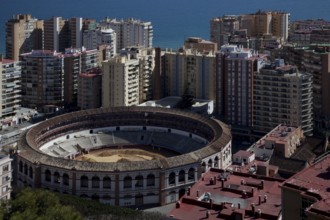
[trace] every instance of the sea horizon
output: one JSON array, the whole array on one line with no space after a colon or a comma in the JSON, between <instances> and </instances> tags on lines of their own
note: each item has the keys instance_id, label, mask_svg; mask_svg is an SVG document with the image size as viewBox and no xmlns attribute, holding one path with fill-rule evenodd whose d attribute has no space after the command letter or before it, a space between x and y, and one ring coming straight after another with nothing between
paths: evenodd
<instances>
[{"instance_id":1,"label":"sea horizon","mask_svg":"<svg viewBox=\"0 0 330 220\"><path fill-rule=\"evenodd\" d=\"M272 10L290 12L290 20L320 19L329 20L330 16L327 9L330 9L330 1L326 0L303 0L299 1L293 0L269 0L265 1L255 0L233 0L229 1L221 0L182 0L178 2L173 0L162 1L160 0L129 0L125 1L103 0L97 0L93 1L87 0L57 0L53 1L35 0L28 1L20 0L3 1L0 11L0 53L5 54L5 22L11 18L14 14L30 14L34 17L40 19L48 19L54 16L59 16L64 18L79 17L94 19L98 21L106 17L121 19L133 18L152 22L154 29L153 47L157 47L177 49L183 44L184 40L190 37L199 37L209 40L209 22L211 18L232 14L236 15L254 13L259 10L268 11Z\"/></svg>"}]
</instances>

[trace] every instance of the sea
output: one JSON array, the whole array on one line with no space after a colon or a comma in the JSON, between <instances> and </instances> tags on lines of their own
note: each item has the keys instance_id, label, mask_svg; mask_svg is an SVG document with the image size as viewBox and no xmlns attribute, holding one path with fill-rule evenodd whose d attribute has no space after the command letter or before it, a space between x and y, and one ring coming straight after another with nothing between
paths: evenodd
<instances>
[{"instance_id":1,"label":"sea","mask_svg":"<svg viewBox=\"0 0 330 220\"><path fill-rule=\"evenodd\" d=\"M64 18L77 17L90 18L100 20L106 17L119 19L134 18L146 21L151 21L154 29L154 36L153 45L163 48L171 48L176 49L180 47L186 38L191 37L201 37L205 39L209 39L209 22L211 18L228 15L254 13L259 10L273 10L290 12L290 21L308 19L321 19L330 20L330 0L0 0L0 53L5 53L5 22L16 14L30 14L34 17L40 19L48 19L53 16L60 16Z\"/></svg>"}]
</instances>

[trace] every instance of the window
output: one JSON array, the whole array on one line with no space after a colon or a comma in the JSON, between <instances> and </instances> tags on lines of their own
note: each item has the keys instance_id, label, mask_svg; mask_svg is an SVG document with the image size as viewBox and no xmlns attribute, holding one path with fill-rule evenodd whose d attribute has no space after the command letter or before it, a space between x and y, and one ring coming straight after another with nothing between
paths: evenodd
<instances>
[{"instance_id":1,"label":"window","mask_svg":"<svg viewBox=\"0 0 330 220\"><path fill-rule=\"evenodd\" d=\"M45 173L45 181L50 182L51 180L51 172L48 170L46 170Z\"/></svg>"},{"instance_id":2,"label":"window","mask_svg":"<svg viewBox=\"0 0 330 220\"><path fill-rule=\"evenodd\" d=\"M33 168L31 167L29 167L29 177L32 178L33 178Z\"/></svg>"},{"instance_id":3,"label":"window","mask_svg":"<svg viewBox=\"0 0 330 220\"><path fill-rule=\"evenodd\" d=\"M64 185L68 186L69 184L69 178L68 174L63 174L63 185Z\"/></svg>"},{"instance_id":4,"label":"window","mask_svg":"<svg viewBox=\"0 0 330 220\"><path fill-rule=\"evenodd\" d=\"M174 172L172 172L172 174L171 172L169 176L168 183L170 185L174 185L175 183L175 178L176 176Z\"/></svg>"},{"instance_id":5,"label":"window","mask_svg":"<svg viewBox=\"0 0 330 220\"><path fill-rule=\"evenodd\" d=\"M92 188L99 188L100 186L100 181L99 177L93 177L92 180Z\"/></svg>"},{"instance_id":6,"label":"window","mask_svg":"<svg viewBox=\"0 0 330 220\"><path fill-rule=\"evenodd\" d=\"M55 172L54 175L54 181L53 179L54 183L59 184L60 182L60 174L57 172Z\"/></svg>"},{"instance_id":7,"label":"window","mask_svg":"<svg viewBox=\"0 0 330 220\"><path fill-rule=\"evenodd\" d=\"M135 182L135 187L143 187L143 176L140 175L135 178L136 184Z\"/></svg>"},{"instance_id":8,"label":"window","mask_svg":"<svg viewBox=\"0 0 330 220\"><path fill-rule=\"evenodd\" d=\"M103 180L103 188L106 189L110 189L111 187L111 178L109 177L104 177Z\"/></svg>"},{"instance_id":9,"label":"window","mask_svg":"<svg viewBox=\"0 0 330 220\"><path fill-rule=\"evenodd\" d=\"M195 179L195 169L194 168L190 168L188 171L188 181L194 181Z\"/></svg>"},{"instance_id":10,"label":"window","mask_svg":"<svg viewBox=\"0 0 330 220\"><path fill-rule=\"evenodd\" d=\"M185 171L183 170L182 169L179 173L179 183L184 183L185 181Z\"/></svg>"},{"instance_id":11,"label":"window","mask_svg":"<svg viewBox=\"0 0 330 220\"><path fill-rule=\"evenodd\" d=\"M88 188L88 177L86 176L82 176L80 180L80 184L82 188Z\"/></svg>"},{"instance_id":12,"label":"window","mask_svg":"<svg viewBox=\"0 0 330 220\"><path fill-rule=\"evenodd\" d=\"M147 186L155 186L155 176L153 174L149 174L147 177Z\"/></svg>"},{"instance_id":13,"label":"window","mask_svg":"<svg viewBox=\"0 0 330 220\"><path fill-rule=\"evenodd\" d=\"M124 188L132 188L132 178L128 176L124 178Z\"/></svg>"},{"instance_id":14,"label":"window","mask_svg":"<svg viewBox=\"0 0 330 220\"><path fill-rule=\"evenodd\" d=\"M9 165L8 164L4 166L3 167L3 172L8 172L9 170Z\"/></svg>"}]
</instances>

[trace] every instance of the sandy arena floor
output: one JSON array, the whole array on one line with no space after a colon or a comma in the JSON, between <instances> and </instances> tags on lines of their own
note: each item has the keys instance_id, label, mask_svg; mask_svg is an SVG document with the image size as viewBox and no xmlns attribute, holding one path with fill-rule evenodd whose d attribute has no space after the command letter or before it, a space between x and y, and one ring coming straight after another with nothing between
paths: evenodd
<instances>
[{"instance_id":1,"label":"sandy arena floor","mask_svg":"<svg viewBox=\"0 0 330 220\"><path fill-rule=\"evenodd\" d=\"M101 149L93 151L88 154L81 155L75 158L75 160L94 162L122 162L141 161L147 161L152 160L158 158L164 158L164 155L139 149L108 149L104 148L106 149Z\"/></svg>"}]
</instances>

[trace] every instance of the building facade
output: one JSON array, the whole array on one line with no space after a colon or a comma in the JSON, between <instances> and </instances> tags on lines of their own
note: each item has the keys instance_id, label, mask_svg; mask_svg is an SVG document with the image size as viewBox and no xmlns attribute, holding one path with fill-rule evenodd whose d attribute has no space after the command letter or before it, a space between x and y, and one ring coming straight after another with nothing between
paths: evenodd
<instances>
[{"instance_id":1,"label":"building facade","mask_svg":"<svg viewBox=\"0 0 330 220\"><path fill-rule=\"evenodd\" d=\"M0 97L2 97L0 100L1 105L0 112L0 117L2 118L10 116L14 116L21 105L21 67L19 66L19 62L0 58L0 66L1 80L1 84Z\"/></svg>"},{"instance_id":2,"label":"building facade","mask_svg":"<svg viewBox=\"0 0 330 220\"><path fill-rule=\"evenodd\" d=\"M124 48L132 46L141 46L145 47L150 48L152 47L153 37L153 27L151 22L146 22L139 20L134 19L120 20L106 18L100 22L100 28L110 28L114 30L116 34L116 42L117 46L116 50L119 51Z\"/></svg>"},{"instance_id":3,"label":"building facade","mask_svg":"<svg viewBox=\"0 0 330 220\"><path fill-rule=\"evenodd\" d=\"M24 15L20 14L15 16L11 19L6 22L6 58L11 59L17 61L19 60L19 55L23 53L27 53L35 49L42 49L43 29L43 21L32 17L29 13Z\"/></svg>"},{"instance_id":4,"label":"building facade","mask_svg":"<svg viewBox=\"0 0 330 220\"><path fill-rule=\"evenodd\" d=\"M12 175L12 167L11 162L12 164L12 159L8 156L1 156L0 159L0 185L1 189L0 196L0 200L3 201L9 200L11 198L11 194L10 193L12 189L11 187Z\"/></svg>"},{"instance_id":5,"label":"building facade","mask_svg":"<svg viewBox=\"0 0 330 220\"><path fill-rule=\"evenodd\" d=\"M130 56L122 55L118 55L109 60L102 63L102 70L103 74L102 79L102 107L130 106L138 105L140 100L139 93L139 79L140 65L138 59L131 59Z\"/></svg>"},{"instance_id":6,"label":"building facade","mask_svg":"<svg viewBox=\"0 0 330 220\"><path fill-rule=\"evenodd\" d=\"M166 51L163 56L163 64L162 73L165 80L165 96L177 96L190 95L198 99L202 99L215 100L215 55L212 51L204 53L201 53L196 50L192 49L184 49L176 52L170 51Z\"/></svg>"},{"instance_id":7,"label":"building facade","mask_svg":"<svg viewBox=\"0 0 330 220\"><path fill-rule=\"evenodd\" d=\"M296 66L284 65L284 60L282 64L268 64L254 75L254 81L253 98L254 102L253 117L253 131L260 133L267 133L280 124L288 125L302 128L306 135L311 135L313 130L313 119L312 78L313 75L299 72Z\"/></svg>"},{"instance_id":8,"label":"building facade","mask_svg":"<svg viewBox=\"0 0 330 220\"><path fill-rule=\"evenodd\" d=\"M94 68L96 69L92 69L87 72L81 73L79 74L78 83L78 101L77 105L81 110L98 108L102 106L102 73L100 69Z\"/></svg>"},{"instance_id":9,"label":"building facade","mask_svg":"<svg viewBox=\"0 0 330 220\"><path fill-rule=\"evenodd\" d=\"M311 220L320 220L329 219L330 217L328 210L329 210L329 178L330 175L329 170L330 156L328 155L318 161L313 165L301 171L295 175L288 179L281 185L282 197L282 212L284 220L294 219Z\"/></svg>"},{"instance_id":10,"label":"building facade","mask_svg":"<svg viewBox=\"0 0 330 220\"><path fill-rule=\"evenodd\" d=\"M216 104L218 115L223 116L226 122L234 126L245 127L252 127L253 123L253 93L254 73L264 66L266 60L266 56L258 53L250 49L239 47L235 45L226 45L221 47L221 49L217 55L217 78L216 80L217 84L216 91L217 99Z\"/></svg>"},{"instance_id":11,"label":"building facade","mask_svg":"<svg viewBox=\"0 0 330 220\"><path fill-rule=\"evenodd\" d=\"M63 87L64 83L64 63L62 54L50 51L37 50L29 53L22 54L20 57L22 70L21 78L22 92L22 106L30 108L36 108L42 112L52 112L63 106L64 96L64 91Z\"/></svg>"}]
</instances>

